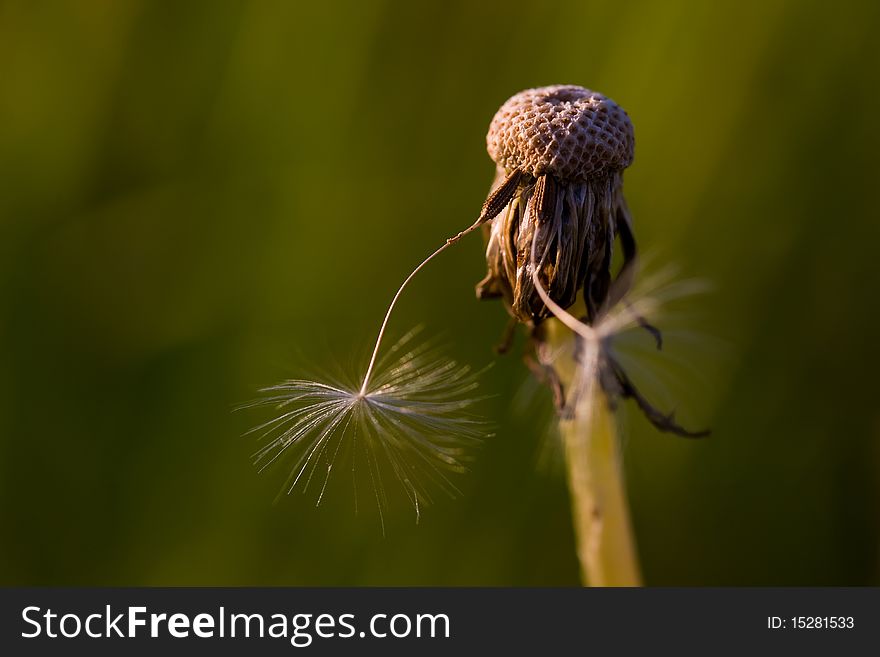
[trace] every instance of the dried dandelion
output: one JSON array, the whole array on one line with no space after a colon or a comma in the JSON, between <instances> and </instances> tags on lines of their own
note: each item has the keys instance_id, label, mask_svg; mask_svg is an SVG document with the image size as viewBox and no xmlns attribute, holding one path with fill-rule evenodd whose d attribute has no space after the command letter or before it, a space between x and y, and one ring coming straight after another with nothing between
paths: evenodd
<instances>
[{"instance_id":1,"label":"dried dandelion","mask_svg":"<svg viewBox=\"0 0 880 657\"><path fill-rule=\"evenodd\" d=\"M660 413L640 393L613 356L612 337L633 323L647 330L662 348L662 334L648 321L653 309L642 299L638 304L626 298L635 275L636 247L631 218L623 194L623 171L634 159L634 132L626 111L604 95L576 86L551 86L523 91L506 101L493 118L487 137L487 150L497 166L496 184L499 188L518 175L518 187L486 232L488 274L477 286L478 298L502 298L514 322L528 325L535 354L527 359L538 376L550 383L559 410L580 562L585 581L594 585L639 585L641 579L620 464L612 411L619 398L631 398L659 430L694 438L706 432L690 432L676 423L673 415ZM619 236L624 260L616 277L612 275L612 247Z\"/></svg>"}]
</instances>

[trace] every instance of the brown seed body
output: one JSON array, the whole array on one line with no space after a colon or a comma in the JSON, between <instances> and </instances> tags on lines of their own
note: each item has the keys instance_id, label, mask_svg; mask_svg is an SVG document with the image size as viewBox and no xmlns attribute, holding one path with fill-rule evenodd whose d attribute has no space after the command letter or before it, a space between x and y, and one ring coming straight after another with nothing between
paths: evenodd
<instances>
[{"instance_id":1,"label":"brown seed body","mask_svg":"<svg viewBox=\"0 0 880 657\"><path fill-rule=\"evenodd\" d=\"M626 264L636 254L629 216L622 192L622 170L632 162L634 143L632 126L625 112L611 100L595 92L576 86L555 86L523 91L506 102L494 117L487 138L487 150L498 166L495 189L514 172L520 172L517 192L488 226L487 275L476 287L479 298L503 297L514 318L534 325L551 315L535 289L531 275L533 264L550 297L563 308L572 307L582 289L591 322L609 301L612 248L616 235L621 234Z\"/></svg>"}]
</instances>

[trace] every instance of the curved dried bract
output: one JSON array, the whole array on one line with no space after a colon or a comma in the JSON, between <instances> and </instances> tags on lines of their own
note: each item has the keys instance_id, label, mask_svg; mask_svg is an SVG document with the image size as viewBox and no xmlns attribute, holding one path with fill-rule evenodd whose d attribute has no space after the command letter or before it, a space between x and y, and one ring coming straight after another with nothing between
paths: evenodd
<instances>
[{"instance_id":1,"label":"curved dried bract","mask_svg":"<svg viewBox=\"0 0 880 657\"><path fill-rule=\"evenodd\" d=\"M502 297L513 315L521 322L535 324L552 315L535 290L531 275L530 253L537 226L541 226L540 243L535 246L538 257L538 275L553 300L565 309L576 303L578 293L583 289L588 309L599 310L606 301L611 280L611 261L614 241L620 222L629 222L629 216L622 192L622 178L618 172L605 177L581 182L563 184L548 175L521 187L518 194L500 213L486 231L488 238L486 252L488 274L477 286L477 294L480 299Z\"/></svg>"}]
</instances>

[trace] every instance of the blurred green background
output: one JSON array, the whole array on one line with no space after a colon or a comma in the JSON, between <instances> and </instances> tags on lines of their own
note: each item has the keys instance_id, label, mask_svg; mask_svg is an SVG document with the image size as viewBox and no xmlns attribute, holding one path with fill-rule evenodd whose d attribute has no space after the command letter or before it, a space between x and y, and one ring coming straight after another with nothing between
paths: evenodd
<instances>
[{"instance_id":1,"label":"blurred green background","mask_svg":"<svg viewBox=\"0 0 880 657\"><path fill-rule=\"evenodd\" d=\"M494 173L483 143L489 120L506 97L528 86L571 82L603 91L628 109L637 131L636 161L625 177L640 242L658 261L713 283L713 293L689 302L687 330L704 335L680 353L696 372L668 397L692 423L713 426L711 440L691 442L656 433L637 413L627 412L625 461L646 580L655 585L880 584L880 411L877 380L880 361L878 166L880 99L880 3L808 2L461 2L0 2L0 583L8 585L571 585L579 583L564 478L535 466L552 414L545 391L524 405L528 374L517 355L500 358L482 381L491 398L481 409L497 428L460 484L462 497L438 500L417 525L404 503L391 506L383 539L375 513L355 513L345 477L325 507L299 494L272 504L285 472L257 475L248 460L255 444L241 435L267 414L230 412L263 385L368 351L386 303L401 278L441 240L474 220ZM496 359L491 351L506 321L501 305L476 302L472 287L485 271L478 238L471 238L419 275L392 323L398 335L417 323L446 338L448 355L479 368Z\"/></svg>"}]
</instances>

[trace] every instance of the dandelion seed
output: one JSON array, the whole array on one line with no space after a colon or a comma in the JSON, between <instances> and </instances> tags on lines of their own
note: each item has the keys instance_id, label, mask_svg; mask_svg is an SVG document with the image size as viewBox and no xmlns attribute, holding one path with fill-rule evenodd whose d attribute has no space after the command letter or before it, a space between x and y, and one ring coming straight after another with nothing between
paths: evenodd
<instances>
[{"instance_id":1,"label":"dandelion seed","mask_svg":"<svg viewBox=\"0 0 880 657\"><path fill-rule=\"evenodd\" d=\"M378 358L391 316L401 295L415 275L437 256L496 216L518 190L521 174L516 170L500 184L484 203L481 213L473 224L451 237L413 269L400 285L386 311L359 389L308 380L293 380L262 390L270 396L247 406L274 405L285 413L254 429L267 437L280 428L282 433L255 455L256 462L269 465L295 445L303 447L287 486L288 494L305 478L303 486L308 487L319 463L324 462L326 470L319 503L337 457L350 435L351 450L359 445L364 453L379 512L387 505L380 464L385 462L403 486L418 515L423 503L429 499L427 491L415 476L422 473L449 493L456 489L440 469L462 470L461 445L472 442L479 435L485 436L485 426L478 432L476 422L453 416L472 406L474 400L459 397L475 385L467 368L457 366L453 361L433 360L417 348L383 371Z\"/></svg>"}]
</instances>

